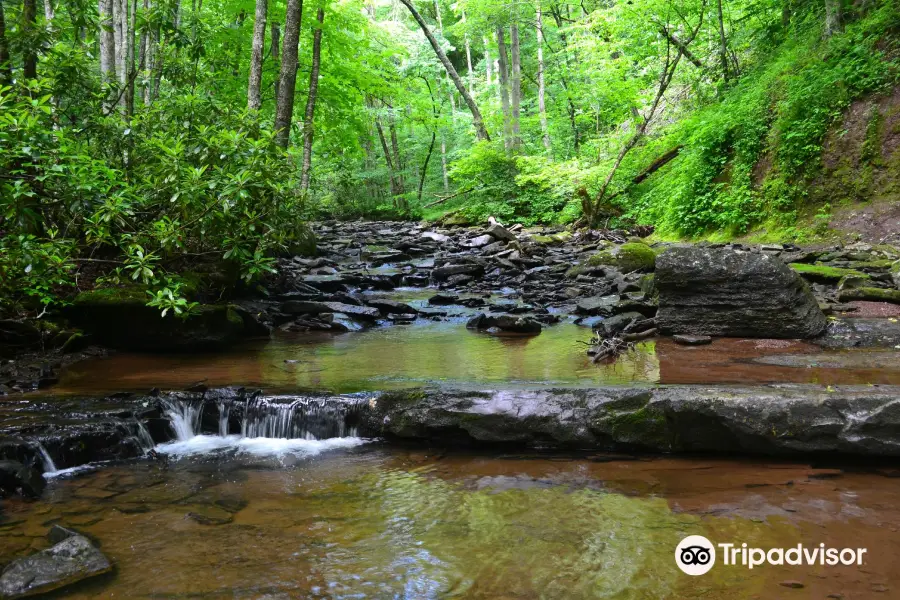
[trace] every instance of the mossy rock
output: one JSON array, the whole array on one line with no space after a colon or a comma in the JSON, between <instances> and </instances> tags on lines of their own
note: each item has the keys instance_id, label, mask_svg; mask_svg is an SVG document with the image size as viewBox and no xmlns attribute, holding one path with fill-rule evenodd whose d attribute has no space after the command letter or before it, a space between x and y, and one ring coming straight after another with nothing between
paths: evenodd
<instances>
[{"instance_id":1,"label":"mossy rock","mask_svg":"<svg viewBox=\"0 0 900 600\"><path fill-rule=\"evenodd\" d=\"M646 271L651 271L655 268L656 254L646 243L628 242L617 247L599 252L590 257L586 263L590 266L614 266L623 272Z\"/></svg>"},{"instance_id":2,"label":"mossy rock","mask_svg":"<svg viewBox=\"0 0 900 600\"><path fill-rule=\"evenodd\" d=\"M857 300L858 301L864 301L887 302L896 304L900 304L900 290L868 287L861 287L857 288L841 290L838 295L839 301L844 302Z\"/></svg>"},{"instance_id":3,"label":"mossy rock","mask_svg":"<svg viewBox=\"0 0 900 600\"><path fill-rule=\"evenodd\" d=\"M638 284L645 295L645 297L650 299L658 297L658 292L655 281L655 274L651 273L649 274L642 275L638 282Z\"/></svg>"},{"instance_id":4,"label":"mossy rock","mask_svg":"<svg viewBox=\"0 0 900 600\"><path fill-rule=\"evenodd\" d=\"M292 255L307 256L316 256L317 252L317 239L315 234L309 226L304 224L296 226L294 233L293 239L290 245L289 250Z\"/></svg>"},{"instance_id":5,"label":"mossy rock","mask_svg":"<svg viewBox=\"0 0 900 600\"><path fill-rule=\"evenodd\" d=\"M237 308L231 305L203 305L195 309L189 318L181 318L172 314L162 317L159 309L145 305L150 296L144 291L136 288L107 288L82 293L77 296L69 310L70 319L80 326L93 342L122 350L157 351L179 351L220 348L259 332L246 322Z\"/></svg>"},{"instance_id":6,"label":"mossy rock","mask_svg":"<svg viewBox=\"0 0 900 600\"><path fill-rule=\"evenodd\" d=\"M543 235L536 234L531 236L531 240L535 243L542 245L555 245L564 243L572 239L572 234L566 230L555 234Z\"/></svg>"},{"instance_id":7,"label":"mossy rock","mask_svg":"<svg viewBox=\"0 0 900 600\"><path fill-rule=\"evenodd\" d=\"M850 276L868 279L871 277L863 272L852 269L841 268L818 264L791 263L789 267L806 279L815 282L837 284L842 278Z\"/></svg>"},{"instance_id":8,"label":"mossy rock","mask_svg":"<svg viewBox=\"0 0 900 600\"><path fill-rule=\"evenodd\" d=\"M896 261L891 268L891 272L894 284L898 288L900 288L900 260Z\"/></svg>"}]
</instances>

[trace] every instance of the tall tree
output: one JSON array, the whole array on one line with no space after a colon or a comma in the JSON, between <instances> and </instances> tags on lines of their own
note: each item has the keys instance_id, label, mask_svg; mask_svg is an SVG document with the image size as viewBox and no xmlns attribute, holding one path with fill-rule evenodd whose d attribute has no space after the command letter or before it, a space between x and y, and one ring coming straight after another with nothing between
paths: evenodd
<instances>
[{"instance_id":1,"label":"tall tree","mask_svg":"<svg viewBox=\"0 0 900 600\"><path fill-rule=\"evenodd\" d=\"M6 27L5 16L2 3L2 0L0 0L0 84L9 83L12 79L10 59L9 46L6 34Z\"/></svg>"},{"instance_id":2,"label":"tall tree","mask_svg":"<svg viewBox=\"0 0 900 600\"><path fill-rule=\"evenodd\" d=\"M728 55L727 41L725 33L722 0L717 0L718 31L719 35L719 50L720 64L722 71L723 81L728 82L729 78Z\"/></svg>"},{"instance_id":3,"label":"tall tree","mask_svg":"<svg viewBox=\"0 0 900 600\"><path fill-rule=\"evenodd\" d=\"M283 148L287 148L289 144L291 123L292 121L298 63L299 40L303 0L288 0L284 32L284 38L278 95L276 107L275 126L277 144Z\"/></svg>"},{"instance_id":4,"label":"tall tree","mask_svg":"<svg viewBox=\"0 0 900 600\"><path fill-rule=\"evenodd\" d=\"M482 116L474 100L465 87L454 67L447 57L425 21L412 4L412 0L399 0L407 8L419 25L454 84L466 103L473 117L473 122L478 139L490 140L489 134L483 122Z\"/></svg>"},{"instance_id":5,"label":"tall tree","mask_svg":"<svg viewBox=\"0 0 900 600\"><path fill-rule=\"evenodd\" d=\"M116 49L114 31L113 3L118 0L99 0L99 17L100 65L101 79L108 84L113 83L116 79L115 55Z\"/></svg>"},{"instance_id":6,"label":"tall tree","mask_svg":"<svg viewBox=\"0 0 900 600\"><path fill-rule=\"evenodd\" d=\"M512 123L510 111L509 82L509 71L507 63L508 58L505 41L505 32L503 26L499 26L496 31L498 48L498 69L500 94L501 98L501 109L503 114L504 126L504 144L507 149L511 148L512 144Z\"/></svg>"},{"instance_id":7,"label":"tall tree","mask_svg":"<svg viewBox=\"0 0 900 600\"><path fill-rule=\"evenodd\" d=\"M841 0L825 0L826 17L825 26L825 37L829 37L832 35L841 31L843 27L843 16Z\"/></svg>"},{"instance_id":8,"label":"tall tree","mask_svg":"<svg viewBox=\"0 0 900 600\"><path fill-rule=\"evenodd\" d=\"M314 133L314 114L317 97L320 66L322 27L324 19L324 9L320 7L317 12L318 27L314 30L313 37L312 60L309 85L309 89L304 118L303 133L303 150L301 180L301 190L305 192L309 187L312 149Z\"/></svg>"},{"instance_id":9,"label":"tall tree","mask_svg":"<svg viewBox=\"0 0 900 600\"><path fill-rule=\"evenodd\" d=\"M511 109L512 135L511 146L514 148L519 148L521 144L520 129L520 110L522 97L521 86L521 67L520 46L518 25L514 20L510 27L511 39L511 58L512 66L511 89Z\"/></svg>"},{"instance_id":10,"label":"tall tree","mask_svg":"<svg viewBox=\"0 0 900 600\"><path fill-rule=\"evenodd\" d=\"M540 0L537 0L536 7L537 56L538 68L537 76L538 82L538 106L540 122L542 134L542 139L545 149L549 152L551 149L551 140L549 135L548 122L546 111L545 98L545 83L544 74L545 68L543 54L543 46L544 42L542 13Z\"/></svg>"},{"instance_id":11,"label":"tall tree","mask_svg":"<svg viewBox=\"0 0 900 600\"><path fill-rule=\"evenodd\" d=\"M281 32L279 23L273 22L271 26L271 37L270 48L273 61L280 70L280 55L279 57ZM277 76L274 80L274 97L277 99L279 95L280 85L280 78Z\"/></svg>"},{"instance_id":12,"label":"tall tree","mask_svg":"<svg viewBox=\"0 0 900 600\"><path fill-rule=\"evenodd\" d=\"M22 19L22 30L26 37L26 42L23 46L23 75L25 79L33 79L37 77L37 59L36 44L34 38L36 22L36 4L35 0L24 0L23 4Z\"/></svg>"},{"instance_id":13,"label":"tall tree","mask_svg":"<svg viewBox=\"0 0 900 600\"><path fill-rule=\"evenodd\" d=\"M53 22L55 18L55 8L52 0L44 0L44 7L45 19L48 29L51 29Z\"/></svg>"},{"instance_id":14,"label":"tall tree","mask_svg":"<svg viewBox=\"0 0 900 600\"><path fill-rule=\"evenodd\" d=\"M464 34L464 44L466 53L467 65L467 77L469 93L474 95L474 76L472 62L472 56L468 30ZM462 11L462 21L465 26L466 20L466 15L465 11Z\"/></svg>"},{"instance_id":15,"label":"tall tree","mask_svg":"<svg viewBox=\"0 0 900 600\"><path fill-rule=\"evenodd\" d=\"M248 108L252 111L258 111L261 105L262 64L263 60L267 13L267 0L256 0L249 75L248 90Z\"/></svg>"},{"instance_id":16,"label":"tall tree","mask_svg":"<svg viewBox=\"0 0 900 600\"><path fill-rule=\"evenodd\" d=\"M488 87L492 84L492 59L490 53L489 45L487 36L483 36L484 54L484 58L486 73L486 83Z\"/></svg>"}]
</instances>

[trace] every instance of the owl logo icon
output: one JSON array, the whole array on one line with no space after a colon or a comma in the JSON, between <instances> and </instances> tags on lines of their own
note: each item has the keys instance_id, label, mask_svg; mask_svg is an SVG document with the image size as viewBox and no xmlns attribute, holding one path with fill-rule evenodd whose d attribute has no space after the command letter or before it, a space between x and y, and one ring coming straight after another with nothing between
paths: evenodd
<instances>
[{"instance_id":1,"label":"owl logo icon","mask_svg":"<svg viewBox=\"0 0 900 600\"><path fill-rule=\"evenodd\" d=\"M675 560L678 567L685 573L692 576L697 576L705 574L714 566L716 557L714 544L704 537L697 535L692 535L684 538L677 546L675 552Z\"/></svg>"}]
</instances>

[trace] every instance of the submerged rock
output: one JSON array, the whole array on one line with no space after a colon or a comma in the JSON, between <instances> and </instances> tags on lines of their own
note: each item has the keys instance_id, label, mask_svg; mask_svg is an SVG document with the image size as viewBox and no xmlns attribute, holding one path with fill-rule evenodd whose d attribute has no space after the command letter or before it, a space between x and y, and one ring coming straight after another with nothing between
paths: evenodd
<instances>
[{"instance_id":1,"label":"submerged rock","mask_svg":"<svg viewBox=\"0 0 900 600\"><path fill-rule=\"evenodd\" d=\"M85 537L80 535L72 535L50 548L30 556L14 560L5 568L0 576L0 597L12 599L47 593L86 579L112 571L112 566L108 559Z\"/></svg>"},{"instance_id":2,"label":"submerged rock","mask_svg":"<svg viewBox=\"0 0 900 600\"><path fill-rule=\"evenodd\" d=\"M657 316L660 331L665 334L687 333L716 336L774 338L808 338L817 336L825 329L827 321L811 291L798 275L778 259L763 253L744 252L723 248L675 247L661 254L657 259L655 283L659 293L659 308Z\"/></svg>"},{"instance_id":3,"label":"submerged rock","mask_svg":"<svg viewBox=\"0 0 900 600\"><path fill-rule=\"evenodd\" d=\"M496 330L509 333L532 334L538 334L542 332L542 327L540 323L534 319L529 317L518 317L510 315L487 315L480 313L467 322L466 327L470 329L483 330Z\"/></svg>"},{"instance_id":4,"label":"submerged rock","mask_svg":"<svg viewBox=\"0 0 900 600\"><path fill-rule=\"evenodd\" d=\"M678 334L673 336L673 341L679 344L691 346L706 345L710 344L712 340L711 336L699 335Z\"/></svg>"}]
</instances>

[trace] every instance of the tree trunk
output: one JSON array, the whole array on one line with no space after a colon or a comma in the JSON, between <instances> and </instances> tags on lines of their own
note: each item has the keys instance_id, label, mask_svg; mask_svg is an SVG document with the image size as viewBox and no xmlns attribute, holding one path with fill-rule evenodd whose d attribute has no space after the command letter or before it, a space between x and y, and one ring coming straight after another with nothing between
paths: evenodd
<instances>
[{"instance_id":1,"label":"tree trunk","mask_svg":"<svg viewBox=\"0 0 900 600\"><path fill-rule=\"evenodd\" d=\"M99 35L100 45L100 64L101 78L104 83L110 84L116 80L115 61L115 40L114 31L115 27L113 13L113 3L117 0L99 0L99 7L100 29Z\"/></svg>"},{"instance_id":2,"label":"tree trunk","mask_svg":"<svg viewBox=\"0 0 900 600\"><path fill-rule=\"evenodd\" d=\"M311 156L314 133L314 114L317 95L320 66L321 41L324 16L324 8L319 8L317 14L318 27L314 30L313 39L312 59L308 97L305 111L303 132L304 136L301 178L301 191L308 191L311 166Z\"/></svg>"},{"instance_id":3,"label":"tree trunk","mask_svg":"<svg viewBox=\"0 0 900 600\"><path fill-rule=\"evenodd\" d=\"M256 0L250 66L249 71L248 94L248 109L252 111L258 111L261 105L261 93L262 69L267 13L267 0Z\"/></svg>"},{"instance_id":4,"label":"tree trunk","mask_svg":"<svg viewBox=\"0 0 900 600\"><path fill-rule=\"evenodd\" d=\"M521 71L520 48L518 26L514 21L511 27L511 58L512 66L511 89L512 137L511 147L515 149L521 147L520 126L520 109L522 96L521 91Z\"/></svg>"},{"instance_id":5,"label":"tree trunk","mask_svg":"<svg viewBox=\"0 0 900 600\"><path fill-rule=\"evenodd\" d=\"M447 162L446 140L444 135L442 132L441 139L441 154L442 170L443 186L445 193L449 193L449 182Z\"/></svg>"},{"instance_id":6,"label":"tree trunk","mask_svg":"<svg viewBox=\"0 0 900 600\"><path fill-rule=\"evenodd\" d=\"M114 41L114 67L117 81L120 85L124 83L125 73L125 53L124 34L122 8L123 0L112 0L112 10Z\"/></svg>"},{"instance_id":7,"label":"tree trunk","mask_svg":"<svg viewBox=\"0 0 900 600\"><path fill-rule=\"evenodd\" d=\"M549 152L551 149L551 140L549 134L548 123L546 111L545 98L544 64L543 53L543 24L540 0L537 0L536 11L537 49L538 73L538 108L542 134L542 138L545 149Z\"/></svg>"},{"instance_id":8,"label":"tree trunk","mask_svg":"<svg viewBox=\"0 0 900 600\"><path fill-rule=\"evenodd\" d=\"M36 0L24 0L23 4L22 19L22 30L26 35L26 42L23 46L23 76L26 80L37 78L37 62L36 45L33 38L36 21Z\"/></svg>"},{"instance_id":9,"label":"tree trunk","mask_svg":"<svg viewBox=\"0 0 900 600\"><path fill-rule=\"evenodd\" d=\"M504 29L501 25L497 30L498 56L498 71L500 86L501 105L504 121L504 146L509 150L512 146L512 125L510 112L509 83L509 75L507 63L507 54L504 35Z\"/></svg>"},{"instance_id":10,"label":"tree trunk","mask_svg":"<svg viewBox=\"0 0 900 600\"><path fill-rule=\"evenodd\" d=\"M464 99L473 117L473 122L478 139L491 140L484 123L480 112L472 97L468 92L455 69L441 48L437 40L424 20L412 4L412 0L400 0L407 8L420 26L442 64L458 90Z\"/></svg>"},{"instance_id":11,"label":"tree trunk","mask_svg":"<svg viewBox=\"0 0 900 600\"><path fill-rule=\"evenodd\" d=\"M468 32L465 32L464 39L464 44L466 53L467 65L467 77L469 93L474 95L473 71L471 49ZM462 13L462 21L464 25L466 22L466 15L464 10Z\"/></svg>"},{"instance_id":12,"label":"tree trunk","mask_svg":"<svg viewBox=\"0 0 900 600\"><path fill-rule=\"evenodd\" d=\"M443 29L442 19L440 7L439 0L434 0L434 6L436 15L436 19L438 23L438 32L442 33Z\"/></svg>"},{"instance_id":13,"label":"tree trunk","mask_svg":"<svg viewBox=\"0 0 900 600\"><path fill-rule=\"evenodd\" d=\"M825 0L826 17L825 26L825 37L829 37L842 31L843 25L843 20L841 0Z\"/></svg>"},{"instance_id":14,"label":"tree trunk","mask_svg":"<svg viewBox=\"0 0 900 600\"><path fill-rule=\"evenodd\" d=\"M396 130L396 126L392 117L389 125L389 129L393 162L396 174L395 177L397 184L397 188L400 194L405 193L405 183L403 173L405 167L401 158Z\"/></svg>"},{"instance_id":15,"label":"tree trunk","mask_svg":"<svg viewBox=\"0 0 900 600\"><path fill-rule=\"evenodd\" d=\"M52 25L55 18L55 8L52 0L44 0L44 11L46 24L48 29L52 29Z\"/></svg>"},{"instance_id":16,"label":"tree trunk","mask_svg":"<svg viewBox=\"0 0 900 600\"><path fill-rule=\"evenodd\" d=\"M2 4L2 0L0 0L0 84L7 84L12 80L9 47L6 35L6 27L5 16Z\"/></svg>"},{"instance_id":17,"label":"tree trunk","mask_svg":"<svg viewBox=\"0 0 900 600\"><path fill-rule=\"evenodd\" d=\"M720 57L720 63L724 81L728 83L729 77L727 41L725 35L723 11L722 4L722 0L717 0L718 20L718 29L720 41L719 53Z\"/></svg>"},{"instance_id":18,"label":"tree trunk","mask_svg":"<svg viewBox=\"0 0 900 600\"><path fill-rule=\"evenodd\" d=\"M270 45L273 61L280 70L280 58L279 54L280 50L280 39L281 37L280 24L274 21L271 26L271 41ZM280 80L277 76L274 81L274 97L277 99L279 95L280 87Z\"/></svg>"},{"instance_id":19,"label":"tree trunk","mask_svg":"<svg viewBox=\"0 0 900 600\"><path fill-rule=\"evenodd\" d=\"M487 36L483 36L484 52L484 57L486 72L486 83L489 87L492 83L492 60L490 54L488 40Z\"/></svg>"},{"instance_id":20,"label":"tree trunk","mask_svg":"<svg viewBox=\"0 0 900 600\"><path fill-rule=\"evenodd\" d=\"M137 0L132 0L130 4L125 0L126 4L129 8L130 18L126 20L127 30L126 38L127 42L126 69L126 86L124 94L125 114L130 118L134 113L135 79L136 79L135 48L137 13Z\"/></svg>"},{"instance_id":21,"label":"tree trunk","mask_svg":"<svg viewBox=\"0 0 900 600\"><path fill-rule=\"evenodd\" d=\"M399 193L395 176L395 168L391 158L391 154L380 122L377 118L375 122L377 131L382 148L389 175L392 197L397 196Z\"/></svg>"},{"instance_id":22,"label":"tree trunk","mask_svg":"<svg viewBox=\"0 0 900 600\"><path fill-rule=\"evenodd\" d=\"M284 34L284 41L280 74L279 92L277 100L275 121L276 141L279 146L286 149L289 144L291 123L292 119L298 63L299 38L303 4L302 0L288 0Z\"/></svg>"},{"instance_id":23,"label":"tree trunk","mask_svg":"<svg viewBox=\"0 0 900 600\"><path fill-rule=\"evenodd\" d=\"M426 177L428 165L434 149L436 138L436 132L432 130L432 135L428 151L421 170L418 188L418 192L417 196L420 203L422 198L424 183Z\"/></svg>"}]
</instances>

